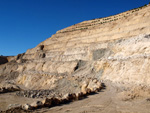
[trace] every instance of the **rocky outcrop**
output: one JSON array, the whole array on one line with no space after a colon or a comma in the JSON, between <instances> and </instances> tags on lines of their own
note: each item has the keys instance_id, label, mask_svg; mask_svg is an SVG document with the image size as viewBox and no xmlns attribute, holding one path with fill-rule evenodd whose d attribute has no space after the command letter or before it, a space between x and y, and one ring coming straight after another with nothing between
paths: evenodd
<instances>
[{"instance_id":1,"label":"rocky outcrop","mask_svg":"<svg viewBox=\"0 0 150 113\"><path fill-rule=\"evenodd\" d=\"M1 56L0 57L0 64L4 64L8 62L7 57Z\"/></svg>"},{"instance_id":2,"label":"rocky outcrop","mask_svg":"<svg viewBox=\"0 0 150 113\"><path fill-rule=\"evenodd\" d=\"M22 108L29 109L36 106L44 106L57 105L60 103L64 103L70 100L77 100L83 96L97 91L101 88L101 81L106 81L108 80L115 83L120 83L125 85L130 84L135 85L139 85L150 86L149 69L150 47L150 23L149 19L150 15L150 6L147 5L142 7L135 9L116 15L104 18L91 20L82 22L59 31L51 37L37 45L35 48L27 50L26 53L20 54L14 57L10 58L8 62L0 65L0 82L4 81L7 83L11 83L22 87L22 91L17 91L15 95L27 98L48 98L43 102L37 102L32 105L27 104ZM54 98L55 102L52 101Z\"/></svg>"},{"instance_id":3,"label":"rocky outcrop","mask_svg":"<svg viewBox=\"0 0 150 113\"><path fill-rule=\"evenodd\" d=\"M6 83L1 83L0 86L0 94L3 93L11 92L20 91L22 89L20 87L14 84Z\"/></svg>"},{"instance_id":4,"label":"rocky outcrop","mask_svg":"<svg viewBox=\"0 0 150 113\"><path fill-rule=\"evenodd\" d=\"M121 16L121 18L117 20L108 23L98 24L92 24L88 29L72 30L74 28L70 27L65 29L58 32L51 37L41 43L36 47L27 51L26 53L17 55L16 58L15 63L10 62L6 65L1 65L0 72L1 70L1 76L5 79L12 73L16 73L17 75L12 77L16 80L16 84L22 85L29 89L50 89L49 86L52 88L56 87L59 80L66 76L76 76L80 77L80 76L98 78L99 80L103 79L103 80L107 79L115 81L114 76L116 78L121 72L117 73L117 69L112 66L116 71L110 75L110 70L106 65L113 65L117 66L122 64L121 60L130 59L136 59L143 55L143 57L147 57L149 53L148 52L148 44L150 43L144 41L149 41L149 33L150 35L149 27L150 23L149 22L149 6L146 6L139 8L110 17L111 18L116 18ZM102 19L98 19L87 21L75 25L72 27L81 27L82 25L87 26L91 23L101 20L107 20L107 17ZM125 76L128 76L129 74L123 75L122 74L123 78L121 80L122 82L126 82ZM134 79L132 79L132 82L135 84ZM99 65L99 69L95 66ZM117 78L119 82L121 78ZM129 47L132 48L134 47L134 49L129 49ZM131 76L135 74L130 73ZM103 68L100 68L101 64ZM124 72L126 70L121 70ZM129 80L130 83L130 77ZM142 82L145 83L145 81Z\"/></svg>"},{"instance_id":5,"label":"rocky outcrop","mask_svg":"<svg viewBox=\"0 0 150 113\"><path fill-rule=\"evenodd\" d=\"M86 91L81 89L80 92L72 93L67 93L63 95L64 94L58 94L62 96L57 97L59 96L57 95L56 94L54 98L54 96L47 98L45 98L42 100L35 101L29 104L29 103L24 104L20 105L22 104L11 104L8 106L8 110L6 111L9 111L17 109L28 111L29 110L33 110L45 107L51 107L56 106L61 104L65 104L69 102L76 101L74 100L79 100L85 97L91 93L95 93L102 89L103 88L102 84L95 79L91 81L87 81L89 82L87 85L86 89L87 89ZM83 87L85 85L83 84L82 85L81 87ZM87 83L85 81L83 83ZM32 94L32 92L29 93ZM92 83L93 85L90 84ZM41 91L37 92L38 93Z\"/></svg>"}]
</instances>

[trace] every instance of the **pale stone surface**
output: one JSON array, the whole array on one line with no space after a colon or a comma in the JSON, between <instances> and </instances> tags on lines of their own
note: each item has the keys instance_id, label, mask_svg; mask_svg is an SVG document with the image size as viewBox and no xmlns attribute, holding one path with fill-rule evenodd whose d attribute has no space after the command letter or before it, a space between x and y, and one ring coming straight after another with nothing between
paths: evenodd
<instances>
[{"instance_id":1,"label":"pale stone surface","mask_svg":"<svg viewBox=\"0 0 150 113\"><path fill-rule=\"evenodd\" d=\"M29 105L35 109L36 108L38 108L43 106L43 105L42 101L36 101L32 103Z\"/></svg>"},{"instance_id":2,"label":"pale stone surface","mask_svg":"<svg viewBox=\"0 0 150 113\"><path fill-rule=\"evenodd\" d=\"M24 104L22 107L22 109L27 110L31 110L33 108L28 104Z\"/></svg>"},{"instance_id":3,"label":"pale stone surface","mask_svg":"<svg viewBox=\"0 0 150 113\"><path fill-rule=\"evenodd\" d=\"M95 92L102 87L100 80L101 81L106 81L108 80L114 83L118 83L126 85L141 85L150 86L150 79L149 75L150 71L150 23L149 19L150 15L150 6L144 6L146 7L139 8L132 10L116 15L100 19L91 20L82 22L59 31L51 37L46 40L42 42L34 48L28 50L24 53L13 57L5 57L8 62L2 63L0 66L0 85L1 85L4 80L7 84L11 83L19 89L17 90L13 90L13 92L20 90L20 89L25 90L24 97L32 97L30 98L41 97L34 94L39 90L44 90L44 96L48 96L47 92L53 91L52 94L59 104L59 100L55 97L62 97L67 94L66 100L69 98L80 98L81 94L82 96L91 92ZM29 96L29 93L34 93L32 94L37 96ZM4 86L0 86L0 92L3 87ZM24 108L28 109L28 105ZM42 102L45 103L50 105L50 103Z\"/></svg>"}]
</instances>

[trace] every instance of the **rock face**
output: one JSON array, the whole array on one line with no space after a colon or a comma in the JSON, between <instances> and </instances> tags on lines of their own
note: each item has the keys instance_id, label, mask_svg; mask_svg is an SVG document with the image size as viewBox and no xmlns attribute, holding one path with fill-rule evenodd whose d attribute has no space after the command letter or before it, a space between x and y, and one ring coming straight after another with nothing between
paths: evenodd
<instances>
[{"instance_id":1,"label":"rock face","mask_svg":"<svg viewBox=\"0 0 150 113\"><path fill-rule=\"evenodd\" d=\"M4 64L8 62L7 58L2 56L0 56L0 64Z\"/></svg>"},{"instance_id":2,"label":"rock face","mask_svg":"<svg viewBox=\"0 0 150 113\"><path fill-rule=\"evenodd\" d=\"M21 86L23 91L15 93L19 96L24 96L30 98L46 97L51 96L62 97L66 94L76 94L77 96L86 94L90 92L95 92L101 88L101 81L109 80L115 83L119 82L123 84L143 85L148 86L150 85L149 68L150 70L150 20L149 22L150 14L150 6L149 5L135 9L116 15L104 18L91 20L82 22L59 31L51 37L37 45L35 48L27 50L27 52L16 56L11 58L11 60L7 61L3 60L0 56L0 81L10 82L18 86ZM49 94L49 93L54 90L54 95ZM24 107L28 109L27 103ZM32 92L38 92L34 94Z\"/></svg>"}]
</instances>

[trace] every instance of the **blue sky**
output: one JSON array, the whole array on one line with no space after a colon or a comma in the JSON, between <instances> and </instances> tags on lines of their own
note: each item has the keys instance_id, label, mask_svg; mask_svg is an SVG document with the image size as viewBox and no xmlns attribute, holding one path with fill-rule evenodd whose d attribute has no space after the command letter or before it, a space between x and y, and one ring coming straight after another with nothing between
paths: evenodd
<instances>
[{"instance_id":1,"label":"blue sky","mask_svg":"<svg viewBox=\"0 0 150 113\"><path fill-rule=\"evenodd\" d=\"M33 48L38 44L48 38L59 30L74 24L87 20L113 15L119 13L148 4L150 1L146 0L0 0L0 55L16 55L20 53L26 52L27 49Z\"/></svg>"}]
</instances>

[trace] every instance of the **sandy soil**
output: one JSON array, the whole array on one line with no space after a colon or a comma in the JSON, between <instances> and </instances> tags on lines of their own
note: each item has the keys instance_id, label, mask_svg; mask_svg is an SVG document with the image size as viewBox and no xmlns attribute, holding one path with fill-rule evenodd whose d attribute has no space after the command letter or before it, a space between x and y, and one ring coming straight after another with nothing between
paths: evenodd
<instances>
[{"instance_id":1,"label":"sandy soil","mask_svg":"<svg viewBox=\"0 0 150 113\"><path fill-rule=\"evenodd\" d=\"M15 93L3 93L5 94L0 94L0 111L4 111L8 109L10 105L15 106L20 105L23 104L21 105L28 103L32 103L33 101L42 100L40 99L35 99L23 97L17 96L16 97Z\"/></svg>"},{"instance_id":2,"label":"sandy soil","mask_svg":"<svg viewBox=\"0 0 150 113\"><path fill-rule=\"evenodd\" d=\"M117 95L121 92L121 89L116 87L117 86L109 83L106 83L107 88L97 94L88 96L88 97L82 100L77 101L69 103L69 104L57 106L52 108L42 109L40 109L33 112L38 113L58 113L150 113L150 101L147 100L147 98L141 98L133 100L131 100L125 101L121 99L123 98Z\"/></svg>"},{"instance_id":3,"label":"sandy soil","mask_svg":"<svg viewBox=\"0 0 150 113\"><path fill-rule=\"evenodd\" d=\"M81 100L72 102L67 104L57 106L50 108L46 108L38 109L34 111L30 111L30 112L37 113L150 113L150 99L146 97L137 98L133 99L126 100L122 99L124 98L123 94L121 97L120 94L123 90L124 92L124 87L121 87L120 84L114 84L107 82L105 82L106 88L96 94L90 95L85 98ZM27 112L19 109L15 109L17 110L11 110L3 113L25 113ZM12 94L11 94L4 95L11 101L9 101L10 103L15 101L17 102L17 98L13 99ZM0 103L1 103L0 107L2 108L5 103L3 102L6 100L2 100L2 94L0 97ZM29 102L33 100L29 99L26 99L24 98L20 103L25 102ZM20 100L20 96L19 98L18 100ZM7 98L5 97L4 97L5 99Z\"/></svg>"}]
</instances>

